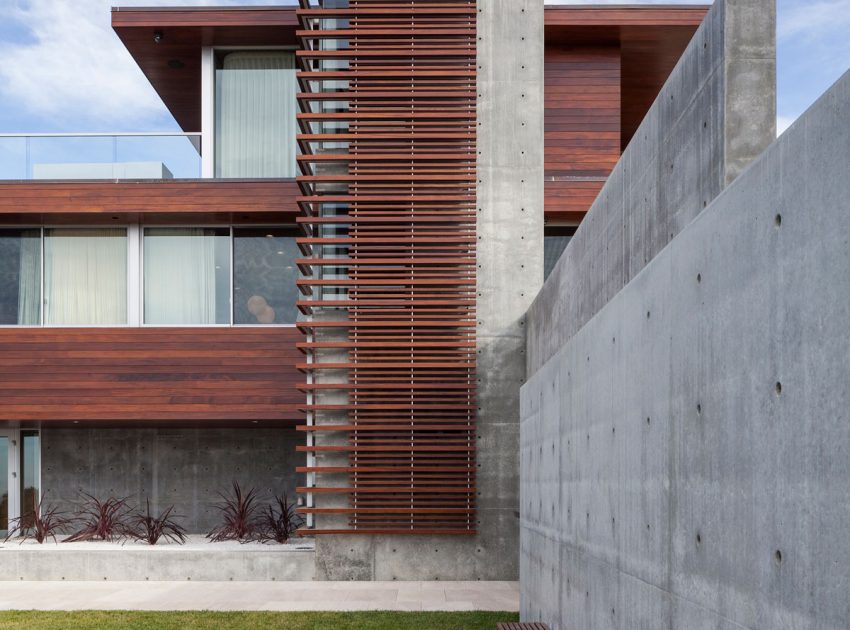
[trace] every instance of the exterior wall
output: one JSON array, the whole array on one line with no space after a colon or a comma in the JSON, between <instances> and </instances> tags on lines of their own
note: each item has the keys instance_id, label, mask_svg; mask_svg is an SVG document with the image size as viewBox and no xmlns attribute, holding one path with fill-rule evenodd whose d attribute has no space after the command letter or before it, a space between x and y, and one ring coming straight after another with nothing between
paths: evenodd
<instances>
[{"instance_id":1,"label":"exterior wall","mask_svg":"<svg viewBox=\"0 0 850 630\"><path fill-rule=\"evenodd\" d=\"M848 319L850 312L850 231L848 163L850 159L850 77L848 73L547 361L522 390L522 619L548 622L553 629L616 628L846 628L850 613L850 545L845 534L850 517L847 489L850 482L850 387ZM561 336L563 320L534 325L532 335Z\"/></svg>"},{"instance_id":2,"label":"exterior wall","mask_svg":"<svg viewBox=\"0 0 850 630\"><path fill-rule=\"evenodd\" d=\"M151 327L95 328L0 328L0 421L46 422L69 421L106 421L129 422L168 420L185 421L294 421L300 417L298 407L303 404L303 395L295 388L300 376L295 366L303 357L294 345L303 338L294 327L155 328Z\"/></svg>"},{"instance_id":3,"label":"exterior wall","mask_svg":"<svg viewBox=\"0 0 850 630\"><path fill-rule=\"evenodd\" d=\"M290 500L296 500L295 487L303 482L295 472L297 462L296 445L303 443L303 436L293 429L233 428L70 428L44 428L41 432L42 454L42 489L46 496L46 502L58 505L60 509L73 511L80 501L80 491L99 497L128 497L133 505L143 505L146 498L150 498L152 510L161 510L173 505L190 533L206 533L218 523L219 512L212 506L221 500L218 493L229 493L234 479L245 489L253 487L261 492L263 502L274 493L286 493Z\"/></svg>"},{"instance_id":4,"label":"exterior wall","mask_svg":"<svg viewBox=\"0 0 850 630\"><path fill-rule=\"evenodd\" d=\"M773 0L729 0L715 3L653 105L528 314L530 326L537 330L550 330L552 334L530 336L527 368L530 376L619 291L722 191L744 166L775 138L775 8Z\"/></svg>"},{"instance_id":5,"label":"exterior wall","mask_svg":"<svg viewBox=\"0 0 850 630\"><path fill-rule=\"evenodd\" d=\"M18 224L63 223L75 224L104 223L114 224L116 214L123 221L143 220L152 223L189 224L203 222L227 223L236 222L293 223L297 209L295 200L299 193L294 180L222 180L108 181L28 181L0 182L0 222Z\"/></svg>"},{"instance_id":6,"label":"exterior wall","mask_svg":"<svg viewBox=\"0 0 850 630\"><path fill-rule=\"evenodd\" d=\"M544 82L545 86L545 208L547 222L560 221L576 222L591 205L621 155L621 62L619 46L576 46L557 38L546 45Z\"/></svg>"}]
</instances>

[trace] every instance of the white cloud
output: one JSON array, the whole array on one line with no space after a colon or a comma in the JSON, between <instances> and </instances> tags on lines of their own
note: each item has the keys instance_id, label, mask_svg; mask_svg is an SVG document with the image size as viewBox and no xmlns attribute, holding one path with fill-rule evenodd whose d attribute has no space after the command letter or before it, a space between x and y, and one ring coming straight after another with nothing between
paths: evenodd
<instances>
[{"instance_id":1,"label":"white cloud","mask_svg":"<svg viewBox=\"0 0 850 630\"><path fill-rule=\"evenodd\" d=\"M780 41L794 37L799 37L815 40L821 39L823 31L843 30L850 26L850 0L820 0L812 2L789 2L785 0L780 6L782 18L777 25L777 36Z\"/></svg>"},{"instance_id":2,"label":"white cloud","mask_svg":"<svg viewBox=\"0 0 850 630\"><path fill-rule=\"evenodd\" d=\"M1 0L3 18L28 28L31 43L0 41L0 94L6 100L40 115L90 121L103 129L132 130L162 119L166 108L110 27L112 0ZM169 2L161 0L143 0L144 5L268 4L264 2L221 0L180 0Z\"/></svg>"}]
</instances>

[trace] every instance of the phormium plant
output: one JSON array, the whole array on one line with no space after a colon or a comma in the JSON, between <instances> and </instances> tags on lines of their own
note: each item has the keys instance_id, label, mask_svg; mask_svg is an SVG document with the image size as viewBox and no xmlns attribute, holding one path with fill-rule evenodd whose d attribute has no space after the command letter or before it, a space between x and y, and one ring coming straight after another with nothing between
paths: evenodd
<instances>
[{"instance_id":1,"label":"phormium plant","mask_svg":"<svg viewBox=\"0 0 850 630\"><path fill-rule=\"evenodd\" d=\"M84 504L79 513L82 527L62 542L72 542L98 540L109 541L122 540L133 536L132 517L133 510L129 506L126 498L118 498L110 497L102 501L87 493L82 493L85 500Z\"/></svg>"},{"instance_id":2,"label":"phormium plant","mask_svg":"<svg viewBox=\"0 0 850 630\"><path fill-rule=\"evenodd\" d=\"M179 517L172 514L174 507L169 507L156 516L151 513L150 502L146 499L146 513L138 512L131 517L132 537L136 540L143 541L154 546L160 539L184 545L186 538L186 529L176 521Z\"/></svg>"},{"instance_id":3,"label":"phormium plant","mask_svg":"<svg viewBox=\"0 0 850 630\"><path fill-rule=\"evenodd\" d=\"M43 544L47 538L52 538L56 544L56 535L70 528L77 520L66 512L59 511L57 507L52 505L48 506L43 505L44 497L42 497L30 511L18 518L12 520L5 541L9 540L14 537L19 537L21 544L29 539L35 539L39 544Z\"/></svg>"},{"instance_id":4,"label":"phormium plant","mask_svg":"<svg viewBox=\"0 0 850 630\"><path fill-rule=\"evenodd\" d=\"M223 501L213 506L221 512L222 523L208 534L207 538L214 542L233 540L244 542L255 539L258 533L258 515L257 492L253 487L247 492L243 492L237 481L233 481L233 493L229 495L219 493Z\"/></svg>"},{"instance_id":5,"label":"phormium plant","mask_svg":"<svg viewBox=\"0 0 850 630\"><path fill-rule=\"evenodd\" d=\"M293 502L289 502L286 494L274 496L274 503L265 507L258 520L258 531L257 538L262 542L272 542L284 544L295 534L297 529L303 524L304 520L302 516L296 513L297 505Z\"/></svg>"}]
</instances>

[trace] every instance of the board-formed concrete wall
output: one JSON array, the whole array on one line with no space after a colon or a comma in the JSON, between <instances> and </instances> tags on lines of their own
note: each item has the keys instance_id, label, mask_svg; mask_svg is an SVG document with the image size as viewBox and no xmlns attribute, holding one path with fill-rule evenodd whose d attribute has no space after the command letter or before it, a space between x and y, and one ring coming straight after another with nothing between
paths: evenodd
<instances>
[{"instance_id":1,"label":"board-formed concrete wall","mask_svg":"<svg viewBox=\"0 0 850 630\"><path fill-rule=\"evenodd\" d=\"M775 0L716 0L579 228L528 313L529 329L549 325L550 335L529 335L527 353L527 373L531 375L651 260L739 174L744 167L775 139Z\"/></svg>"},{"instance_id":2,"label":"board-formed concrete wall","mask_svg":"<svg viewBox=\"0 0 850 630\"><path fill-rule=\"evenodd\" d=\"M145 500L150 498L152 510L161 510L173 505L183 524L190 533L206 533L219 523L221 513L213 506L221 500L219 493L230 493L232 481L238 481L244 490L254 487L261 493L262 502L270 501L273 495L286 493L290 501L296 500L295 488L304 482L294 471L303 457L296 452L296 445L304 442L304 436L293 429L279 428L74 428L45 428L41 430L42 486L46 503L57 505L61 510L74 511L82 503L81 491L103 499L109 497L127 498L132 505L144 507Z\"/></svg>"},{"instance_id":3,"label":"board-formed concrete wall","mask_svg":"<svg viewBox=\"0 0 850 630\"><path fill-rule=\"evenodd\" d=\"M646 628L822 628L847 628L850 613L850 320L850 80L849 72L547 361L522 390L521 537L522 619L547 621L553 629ZM553 337L562 320L538 323L530 334Z\"/></svg>"}]
</instances>

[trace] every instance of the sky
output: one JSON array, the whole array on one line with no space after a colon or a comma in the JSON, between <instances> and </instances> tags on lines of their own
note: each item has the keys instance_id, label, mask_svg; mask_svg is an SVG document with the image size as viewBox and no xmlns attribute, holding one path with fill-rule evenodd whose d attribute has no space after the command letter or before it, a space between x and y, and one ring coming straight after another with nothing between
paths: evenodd
<instances>
[{"instance_id":1,"label":"sky","mask_svg":"<svg viewBox=\"0 0 850 630\"><path fill-rule=\"evenodd\" d=\"M0 101L0 133L178 131L177 125L110 27L110 5L176 6L294 4L286 0L0 0ZM783 131L850 67L850 0L777 0L778 130ZM547 0L546 4L623 4L629 0ZM700 4L691 0L631 0L636 4Z\"/></svg>"}]
</instances>

